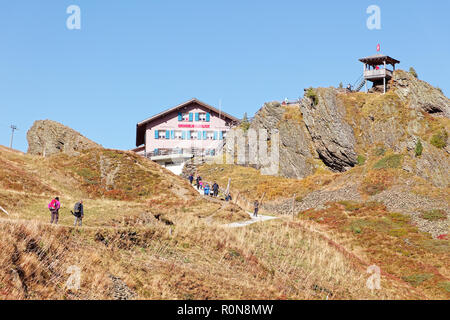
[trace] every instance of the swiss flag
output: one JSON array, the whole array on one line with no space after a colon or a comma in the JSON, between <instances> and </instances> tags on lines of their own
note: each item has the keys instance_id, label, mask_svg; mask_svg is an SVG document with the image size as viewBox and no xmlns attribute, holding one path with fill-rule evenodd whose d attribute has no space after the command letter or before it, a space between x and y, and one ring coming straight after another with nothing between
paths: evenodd
<instances>
[{"instance_id":1,"label":"swiss flag","mask_svg":"<svg viewBox=\"0 0 450 320\"><path fill-rule=\"evenodd\" d=\"M380 44L377 44L377 52L379 52L381 48Z\"/></svg>"}]
</instances>

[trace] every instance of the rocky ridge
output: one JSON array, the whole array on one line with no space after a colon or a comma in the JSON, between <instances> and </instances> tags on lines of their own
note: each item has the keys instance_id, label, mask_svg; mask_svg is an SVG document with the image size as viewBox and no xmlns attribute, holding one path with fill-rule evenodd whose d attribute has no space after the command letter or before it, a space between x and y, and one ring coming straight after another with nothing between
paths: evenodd
<instances>
[{"instance_id":1,"label":"rocky ridge","mask_svg":"<svg viewBox=\"0 0 450 320\"><path fill-rule=\"evenodd\" d=\"M70 155L79 155L79 152L83 150L98 148L102 148L102 146L90 140L74 130L55 121L49 120L37 120L27 133L28 149L29 154L46 156L54 154L63 153Z\"/></svg>"}]
</instances>

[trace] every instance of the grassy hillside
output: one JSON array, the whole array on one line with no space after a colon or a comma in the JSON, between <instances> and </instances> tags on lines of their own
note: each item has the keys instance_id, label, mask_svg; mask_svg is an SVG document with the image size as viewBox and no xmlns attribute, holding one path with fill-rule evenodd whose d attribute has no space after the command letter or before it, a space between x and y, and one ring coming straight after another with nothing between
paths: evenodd
<instances>
[{"instance_id":1,"label":"grassy hillside","mask_svg":"<svg viewBox=\"0 0 450 320\"><path fill-rule=\"evenodd\" d=\"M396 160L381 156L345 173L319 174L300 180L277 177L263 176L255 169L229 165L203 165L198 172L205 178L225 184L228 177L232 178L232 194L239 197L238 202L244 207L251 208L252 201L265 195L262 212L272 212L276 209L279 214L285 214L287 220L292 219L292 209L296 217L292 223L306 223L313 228L323 233L370 265L375 263L388 276L400 282L406 282L419 289L423 297L450 298L450 290L449 286L450 244L448 237L448 217L445 210L431 208L448 208L448 191L434 187L422 179L406 173L396 167ZM383 202L388 201L392 191L407 185L411 194L428 205L428 209L415 208L420 218L388 208ZM436 238L429 233L419 230L417 226L417 220L429 222L434 219L440 223L446 222Z\"/></svg>"},{"instance_id":2,"label":"grassy hillside","mask_svg":"<svg viewBox=\"0 0 450 320\"><path fill-rule=\"evenodd\" d=\"M379 266L386 276L418 289L422 297L448 299L450 295L449 279L450 249L448 236L450 204L448 195L450 184L448 173L449 154L446 145L450 126L449 118L408 108L408 101L400 99L393 90L384 95L380 94L349 93L337 95L337 103L343 108L346 122L351 125L356 141L355 150L358 155L356 166L342 173L333 172L324 165L319 165L313 174L303 179L295 179L261 175L259 170L243 166L206 164L198 168L199 174L206 179L225 185L231 177L231 191L233 196L238 197L239 204L250 209L254 200L264 197L262 212L283 214L291 218L293 223L305 224L324 234L362 261ZM284 108L283 121L291 122L292 126L302 120L300 109Z\"/></svg>"},{"instance_id":3,"label":"grassy hillside","mask_svg":"<svg viewBox=\"0 0 450 320\"><path fill-rule=\"evenodd\" d=\"M183 180L148 160L140 158L131 153L111 150L90 150L78 157L54 156L47 158L26 155L1 147L0 205L10 212L9 216L2 213L0 221L0 299L109 299L130 298L153 299L327 299L406 299L421 298L424 294L405 281L382 274L381 279L382 290L371 290L366 287L368 263L337 243L331 236L296 219L283 217L267 222L254 224L244 228L226 228L223 223L246 219L246 214L237 205L207 200L200 196ZM86 214L83 228L74 230L72 217L68 212L75 201L81 198L85 201ZM60 196L63 205L58 226L48 225L49 213L45 205L56 195ZM77 266L81 272L81 286L79 291L66 289L71 266Z\"/></svg>"}]
</instances>

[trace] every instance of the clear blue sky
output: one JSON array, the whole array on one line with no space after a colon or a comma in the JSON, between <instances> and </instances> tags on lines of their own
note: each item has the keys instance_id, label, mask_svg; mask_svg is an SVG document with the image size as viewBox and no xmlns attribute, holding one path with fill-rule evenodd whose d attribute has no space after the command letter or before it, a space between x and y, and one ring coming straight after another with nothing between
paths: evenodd
<instances>
[{"instance_id":1,"label":"clear blue sky","mask_svg":"<svg viewBox=\"0 0 450 320\"><path fill-rule=\"evenodd\" d=\"M363 70L358 58L376 53L376 44L381 42L382 52L400 60L402 70L414 66L420 78L442 88L447 97L450 91L449 66L450 1L389 1L367 0L323 1L277 1L193 0L186 1L154 0L34 0L2 1L0 8L0 144L9 146L10 130L9 125L13 123L19 127L14 146L23 151L27 149L26 132L36 119L53 119L73 128L108 148L127 149L134 147L136 122L193 97L217 106L220 99L224 110L240 118L246 111L250 117L267 101L303 96L303 88L311 86L336 86L340 83L353 83ZM67 30L67 7L73 3L81 8L81 30ZM366 8L373 3L381 8L381 30L368 30Z\"/></svg>"}]
</instances>

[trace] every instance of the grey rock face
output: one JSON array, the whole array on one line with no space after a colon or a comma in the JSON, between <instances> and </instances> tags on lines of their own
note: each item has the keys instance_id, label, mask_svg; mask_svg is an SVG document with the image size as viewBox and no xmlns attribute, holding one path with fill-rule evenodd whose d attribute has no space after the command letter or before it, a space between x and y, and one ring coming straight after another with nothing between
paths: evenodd
<instances>
[{"instance_id":1,"label":"grey rock face","mask_svg":"<svg viewBox=\"0 0 450 320\"><path fill-rule=\"evenodd\" d=\"M339 105L336 98L337 91L332 88L320 88L315 90L318 97L318 101L316 105L313 100L305 96L300 106L303 116L304 122L314 144L316 150L319 156L326 165L336 171L345 171L347 168L352 167L357 163L357 155L355 151L356 142L352 127L344 121L345 111L344 107Z\"/></svg>"},{"instance_id":2,"label":"grey rock face","mask_svg":"<svg viewBox=\"0 0 450 320\"><path fill-rule=\"evenodd\" d=\"M416 163L414 173L419 176L433 183L435 186L443 188L450 186L450 173L449 169L450 165L450 160L449 156L445 152L434 147L426 142L422 142L424 150L423 154L419 157L414 158ZM411 151L411 157L413 157L413 151Z\"/></svg>"},{"instance_id":3,"label":"grey rock face","mask_svg":"<svg viewBox=\"0 0 450 320\"><path fill-rule=\"evenodd\" d=\"M60 153L65 153L69 155L78 155L80 151L95 148L102 148L102 146L86 138L76 131L55 121L49 120L37 120L27 133L28 149L28 153L36 155L50 155Z\"/></svg>"},{"instance_id":4,"label":"grey rock face","mask_svg":"<svg viewBox=\"0 0 450 320\"><path fill-rule=\"evenodd\" d=\"M299 122L283 119L286 109L277 102L273 102L265 104L255 116L249 128L257 130L264 129L269 132L273 129L278 129L280 134L280 158L279 175L286 177L303 178L313 173L316 168L313 161L313 156L310 151L310 147L312 142L308 134L305 125ZM298 108L298 106L292 106L289 108Z\"/></svg>"},{"instance_id":5,"label":"grey rock face","mask_svg":"<svg viewBox=\"0 0 450 320\"><path fill-rule=\"evenodd\" d=\"M438 90L427 83L417 79L408 72L397 70L389 84L390 92L385 95L378 93L363 94L359 93L347 93L334 88L322 88L314 89L312 94L306 94L298 107L301 113L298 117L288 117L295 106L284 107L277 102L266 103L256 114L250 125L252 129L265 129L269 131L277 128L280 134L279 175L294 178L303 178L314 173L319 164L316 159L321 159L324 164L334 171L345 171L357 164L357 152L366 153L373 147L380 145L397 153L409 152L414 157L414 149L418 140L427 130L424 111L437 118L449 117L450 111L449 99ZM428 153L413 163L408 163L407 170L433 182L437 186L448 186L448 161L449 147L439 151L428 145L424 148ZM345 114L354 111L355 115Z\"/></svg>"},{"instance_id":6,"label":"grey rock face","mask_svg":"<svg viewBox=\"0 0 450 320\"><path fill-rule=\"evenodd\" d=\"M441 114L446 117L450 117L450 101L443 93L426 82L418 79L408 72L401 70L394 71L392 82L392 87L395 88L398 96L409 101L411 108L435 114Z\"/></svg>"}]
</instances>

